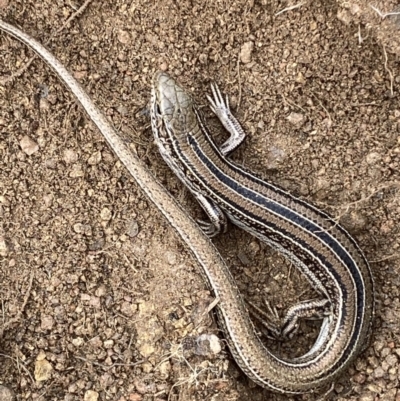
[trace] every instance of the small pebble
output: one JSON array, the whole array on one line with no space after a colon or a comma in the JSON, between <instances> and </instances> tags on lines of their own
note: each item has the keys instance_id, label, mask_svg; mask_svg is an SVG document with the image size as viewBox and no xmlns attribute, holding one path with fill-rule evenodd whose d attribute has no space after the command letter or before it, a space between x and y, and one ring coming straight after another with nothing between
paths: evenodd
<instances>
[{"instance_id":1,"label":"small pebble","mask_svg":"<svg viewBox=\"0 0 400 401\"><path fill-rule=\"evenodd\" d=\"M194 352L198 355L202 355L204 356L212 354L217 355L222 349L219 338L216 335L212 334L201 334L196 340L196 345L195 350Z\"/></svg>"},{"instance_id":2,"label":"small pebble","mask_svg":"<svg viewBox=\"0 0 400 401\"><path fill-rule=\"evenodd\" d=\"M112 215L111 210L106 207L102 209L100 214L101 220L105 221L109 221L111 219Z\"/></svg>"},{"instance_id":3,"label":"small pebble","mask_svg":"<svg viewBox=\"0 0 400 401\"><path fill-rule=\"evenodd\" d=\"M95 391L91 390L87 390L84 395L84 401L97 401L99 397L99 393Z\"/></svg>"},{"instance_id":4,"label":"small pebble","mask_svg":"<svg viewBox=\"0 0 400 401\"><path fill-rule=\"evenodd\" d=\"M102 156L100 151L94 153L89 157L88 162L89 165L96 165L101 162Z\"/></svg>"},{"instance_id":5,"label":"small pebble","mask_svg":"<svg viewBox=\"0 0 400 401\"><path fill-rule=\"evenodd\" d=\"M127 222L126 230L126 234L131 238L133 238L137 236L139 232L139 226L136 220L131 220Z\"/></svg>"},{"instance_id":6,"label":"small pebble","mask_svg":"<svg viewBox=\"0 0 400 401\"><path fill-rule=\"evenodd\" d=\"M365 159L368 164L374 164L378 162L381 158L381 155L379 153L375 152L370 152L366 157Z\"/></svg>"},{"instance_id":7,"label":"small pebble","mask_svg":"<svg viewBox=\"0 0 400 401\"><path fill-rule=\"evenodd\" d=\"M48 315L42 315L41 318L41 329L44 331L50 330L53 328L54 324L54 320L52 316Z\"/></svg>"},{"instance_id":8,"label":"small pebble","mask_svg":"<svg viewBox=\"0 0 400 401\"><path fill-rule=\"evenodd\" d=\"M5 237L0 235L0 256L4 257L8 254L9 250L8 246L7 245Z\"/></svg>"},{"instance_id":9,"label":"small pebble","mask_svg":"<svg viewBox=\"0 0 400 401\"><path fill-rule=\"evenodd\" d=\"M300 113L299 113L291 112L287 118L286 118L290 123L298 128L304 123L305 119L304 115Z\"/></svg>"},{"instance_id":10,"label":"small pebble","mask_svg":"<svg viewBox=\"0 0 400 401\"><path fill-rule=\"evenodd\" d=\"M254 46L254 42L250 41L243 44L240 51L240 59L242 62L242 63L246 64L251 62L251 54L253 50Z\"/></svg>"},{"instance_id":11,"label":"small pebble","mask_svg":"<svg viewBox=\"0 0 400 401\"><path fill-rule=\"evenodd\" d=\"M64 150L63 159L66 164L71 164L75 163L78 159L78 155L74 150L70 149L66 149Z\"/></svg>"},{"instance_id":12,"label":"small pebble","mask_svg":"<svg viewBox=\"0 0 400 401\"><path fill-rule=\"evenodd\" d=\"M20 146L24 153L30 156L39 150L39 145L28 136L26 135L21 139L20 144Z\"/></svg>"},{"instance_id":13,"label":"small pebble","mask_svg":"<svg viewBox=\"0 0 400 401\"><path fill-rule=\"evenodd\" d=\"M52 370L53 369L51 364L45 359L40 359L35 362L35 369L34 374L35 380L39 382L41 381L45 381L49 379L50 379Z\"/></svg>"},{"instance_id":14,"label":"small pebble","mask_svg":"<svg viewBox=\"0 0 400 401\"><path fill-rule=\"evenodd\" d=\"M11 388L7 387L4 385L0 385L0 401L14 401L16 397L15 398L15 394Z\"/></svg>"}]
</instances>

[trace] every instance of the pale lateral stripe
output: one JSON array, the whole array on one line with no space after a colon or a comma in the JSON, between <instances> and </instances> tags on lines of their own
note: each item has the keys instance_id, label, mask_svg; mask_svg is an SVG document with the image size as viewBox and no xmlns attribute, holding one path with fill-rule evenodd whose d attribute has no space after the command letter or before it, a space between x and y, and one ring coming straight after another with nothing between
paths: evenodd
<instances>
[{"instance_id":1,"label":"pale lateral stripe","mask_svg":"<svg viewBox=\"0 0 400 401\"><path fill-rule=\"evenodd\" d=\"M273 247L289 257L293 262L293 259L297 260L299 265L301 263L301 269L308 278L312 281L314 286L318 282L318 288L324 288L320 280L316 278L307 265L299 260L285 248L273 241L262 236L260 239L268 243ZM284 361L278 358L276 359L285 365L296 368L309 366L312 363L316 363L325 355L336 340L336 336L331 336L331 339L326 344L325 350L319 354L313 359L301 364L290 363L289 361ZM337 281L329 270L325 268L321 260L314 255L312 251L302 246L292 238L286 236L280 231L268 227L268 230L272 231L287 239L298 246L319 262L322 267L328 274L337 287L341 290L341 286L337 284ZM339 313L335 327L332 331L334 333L338 333L341 325L342 313L342 307L338 308ZM180 155L180 159L193 174L199 178L198 174L191 168L189 163L185 160L182 160L182 152L175 147L176 154ZM220 199L221 203L225 203L230 206L232 206L217 194L214 192L212 193ZM184 182L188 179L179 173L178 175ZM246 218L260 224L260 222L253 219L246 214ZM339 306L344 304L342 299L338 300ZM252 233L260 238L261 235L257 233ZM353 325L352 334L355 330L355 325ZM328 299L331 298L325 293ZM244 215L244 211L239 213ZM347 350L344 348L343 353ZM315 277L312 280L311 277Z\"/></svg>"},{"instance_id":2,"label":"pale lateral stripe","mask_svg":"<svg viewBox=\"0 0 400 401\"><path fill-rule=\"evenodd\" d=\"M355 272L356 270L363 284L363 288L365 288L365 283L356 262L347 249L340 244L340 242L325 229L305 216L301 215L289 208L260 194L249 188L246 188L253 196L265 199L267 203L270 202L282 209L283 209L292 214L297 214L304 220L317 228L320 232L328 235L337 248L342 250L345 255L347 255L353 266ZM246 197L238 192L234 191L239 197L248 201L260 208L298 227L301 231L306 231L317 240L321 242L335 254L339 260L341 260L343 265L349 270L348 266L338 252L328 243L322 238L313 232L298 224L294 221L283 214L276 212L267 206L257 202L250 198ZM220 174L228 179L236 182L238 186L242 185L236 181L231 177L228 176L213 163L213 166ZM233 190L233 188L228 184L221 180L219 183L229 190ZM205 187L208 187L200 175L196 173L198 180L203 182ZM211 175L215 175L213 171L208 170ZM192 136L192 139L196 142L196 138ZM206 159L208 156L202 153ZM227 164L230 164L229 160L226 160ZM201 150L201 145L197 148ZM258 220L256 224L260 224ZM351 273L350 277L354 277ZM248 218L247 213L245 218ZM226 203L232 206L232 205L224 201ZM353 288L356 288L355 284Z\"/></svg>"},{"instance_id":3,"label":"pale lateral stripe","mask_svg":"<svg viewBox=\"0 0 400 401\"><path fill-rule=\"evenodd\" d=\"M341 261L343 266L349 271L349 267L347 264L336 250L332 248L329 244L320 237L316 235L311 231L308 230L304 227L296 223L282 214L278 214L274 211L263 205L254 201L250 198L248 198L241 194L236 191L235 192L238 196L249 201L255 205L280 218L297 226L302 230L306 231L315 238L325 244L336 256ZM348 252L346 248L342 247L335 237L334 237L328 233L328 236L332 239L336 246L344 252L348 257L354 268L353 270L357 272L362 283L362 294L363 298L355 305L362 307L363 315L365 315L365 283L356 262ZM275 201L270 200L264 196L255 192L249 188L245 189L252 193L252 195L261 197L283 209L291 212L296 213L283 205L279 204ZM237 183L237 185L241 186L239 182L238 184L233 178L228 176L220 169L213 163L213 167L224 177ZM327 233L327 231L316 223L312 221L301 215L306 221L312 224L318 228L322 233ZM220 180L220 184L229 190L234 190L231 186L222 180ZM244 213L240 211L242 215L260 225L260 221L252 219L249 215ZM353 285L353 289L356 290L357 289L353 274L348 274L351 278ZM219 196L218 197L222 203L226 204L232 207L232 205ZM353 326L352 337L354 336L356 325L356 321ZM324 264L320 260L320 265L323 266L325 270L329 270L324 267ZM198 174L197 175L199 181L204 181ZM198 143L195 137L191 136L194 142ZM199 144L198 147L199 151L202 152L201 146ZM204 157L211 161L204 153L202 153ZM210 174L214 175L215 173L208 169ZM315 283L320 283L318 279ZM215 151L217 150L213 143ZM236 209L236 213L240 210ZM217 194L214 192L212 193L215 195ZM205 165L203 162L203 168ZM272 229L269 226L268 229ZM251 228L248 228L251 232ZM208 187L205 185L206 189ZM303 247L300 248L304 249Z\"/></svg>"},{"instance_id":4,"label":"pale lateral stripe","mask_svg":"<svg viewBox=\"0 0 400 401\"><path fill-rule=\"evenodd\" d=\"M294 243L306 252L315 259L319 261L319 263L324 270L328 273L332 280L339 289L341 287L337 285L337 281L331 273L325 266L320 259L316 259L315 255L308 249L302 246L297 242L289 237L285 236L281 232L268 227L267 229L276 233L289 240ZM330 347L335 341L334 335L332 336L326 347L324 351L317 355L316 358L309 361L303 364L303 366L308 366L310 362L316 361L326 353L328 352ZM258 206L268 211L268 212L299 227L303 230L305 230L305 228L295 223L291 220L281 215L274 212L267 208L266 209L261 205L254 203ZM322 283L312 274L310 274L310 269L302 262L300 262L302 266L301 270L309 272L307 277L315 277L314 281L314 285L318 282L318 288L323 287ZM330 248L333 253L341 260L343 265L347 267L346 263L344 263L342 259L327 243L313 233L307 230L310 234ZM182 153L180 149L176 147L174 141L172 141L177 155L179 155L182 163L189 169L190 165L185 159L182 159ZM289 253L284 247L278 246L278 244L270 240L268 242L274 247L278 249L282 252L289 255L291 259L294 255ZM335 330L332 332L339 332L340 324L342 316L342 308L339 308L339 314ZM355 319L352 330L350 338L348 342L350 342L356 332L356 325L361 329L361 325L358 325ZM247 214L236 209L236 212L239 212L248 219L260 225L260 221L256 221ZM222 204L228 205L232 207L232 204L227 202L217 194L218 193L213 192L214 196L217 196L220 200ZM354 260L345 248L341 247L350 258L354 265L354 266L358 272L359 270ZM203 180L197 172L191 168L190 169L198 179L201 183ZM363 317L365 313L365 302L362 298L361 302L363 310ZM357 288L352 274L350 274L351 279L353 284L353 289ZM315 225L324 232L326 231L312 221L305 219ZM362 331L358 329L356 338L354 341L359 338ZM360 273L360 278L362 282L363 290L363 294L365 287L364 282L362 277ZM297 364L293 365L288 362L287 366L302 366L301 364ZM232 190L230 186L221 181L224 186L229 189ZM227 176L219 169L214 164L214 167L220 171L222 175ZM339 244L337 240L331 236L336 244ZM238 193L236 194L242 198L245 198L240 194ZM344 304L340 298L340 305ZM343 351L342 355L346 352L346 347ZM286 210L293 212L291 209L286 208ZM278 204L279 208L284 205ZM347 359L351 357L351 352L348 357ZM356 307L358 307L358 303L356 301ZM262 240L266 241L265 236ZM210 175L214 173L210 171ZM252 234L257 235L256 232ZM191 135L188 132L187 135ZM200 145L198 149L201 149ZM247 197L246 200L250 200ZM231 177L228 178L233 180ZM196 142L195 138L191 137L195 140ZM206 189L208 187L205 185ZM253 201L250 199L251 203ZM255 192L251 190L253 193ZM330 298L327 296L329 300ZM277 203L273 201L272 202Z\"/></svg>"},{"instance_id":5,"label":"pale lateral stripe","mask_svg":"<svg viewBox=\"0 0 400 401\"><path fill-rule=\"evenodd\" d=\"M336 295L330 300L335 308L331 318L336 324L327 324L328 329L322 328L316 342L309 352L323 350L313 358L300 364L288 363L275 357L264 347L266 363L274 365L272 359L278 362L277 370L271 373L263 369L261 361L262 353L258 356L249 348L248 360L239 343L245 341L231 324L230 315L223 315L224 323L238 356L238 363L246 368L255 380L268 387L281 391L298 393L303 385L310 390L311 386L325 383L342 369L360 348L361 337L365 338L373 312L373 305L367 306L367 301L373 301L373 283L368 264L355 241L341 226L337 226L336 233L343 235L350 243L350 250L354 250L361 262L360 268L352 255L331 233L329 227L324 229L318 221L326 219L332 223L334 229L336 224L329 216L303 201L295 198L279 188L271 189L271 185L263 181L237 166L221 155L200 118L194 118L198 113L188 94L166 73L159 73L160 81L154 81L161 99L158 108L166 101L167 108L160 108L160 124L165 128L161 137L155 132L158 145L161 151L165 143L164 157L169 165L179 165L180 171L175 172L194 194L201 193L220 206L230 217L236 223L234 214L246 221L246 225L239 221L238 225L282 252L298 265L314 286L331 299L324 289L327 283L336 288ZM199 161L185 159L187 142L179 149L179 141L188 141L189 128L195 130L193 141L197 143L195 134L199 135L201 142L213 147L221 161L249 181L249 186L223 173L204 153L201 146L197 146ZM296 231L294 227L308 234L324 247L325 251L320 253L304 240L296 237L291 230ZM261 183L266 190L283 196L284 205L252 190L252 183L256 184ZM286 206L285 196L288 202L291 198L300 206L313 212L315 221ZM300 380L294 380L293 387L280 381L280 374L294 374L293 379L298 372ZM293 248L305 253L305 261L310 257L310 267L297 259L289 249ZM283 231L268 219L268 215L288 224L289 228ZM253 214L240 205L242 200L248 201L261 212ZM206 181L209 174L219 180L215 188L210 188ZM343 320L346 311L355 313L352 325ZM344 304L344 296L351 297L356 293L355 301L351 307ZM280 237L286 244L287 250L274 240L273 236ZM230 203L229 191L234 191L237 204ZM252 367L252 358L256 358L260 375ZM200 171L196 168L200 166L209 170L202 179ZM256 349L260 346L251 339L250 343ZM323 259L334 257L332 265ZM270 233L272 240L263 235L263 231ZM322 275L321 281L314 275L314 271ZM340 276L342 268L350 274ZM339 350L334 347L334 342L341 343ZM363 274L369 278L368 286ZM330 341L324 340L331 333ZM341 269L335 270L339 262ZM347 329L345 337L342 329Z\"/></svg>"},{"instance_id":6,"label":"pale lateral stripe","mask_svg":"<svg viewBox=\"0 0 400 401\"><path fill-rule=\"evenodd\" d=\"M166 127L167 134L169 135L171 143L175 150L175 153L183 164L195 175L200 182L203 182L205 188L208 188L202 177L197 172L194 165L193 167L187 160L182 157L183 153L177 145L177 143L174 139L174 135L168 127ZM324 264L320 259L316 259L315 255L308 249L302 246L294 240L284 235L279 231L268 227L267 229L279 234L298 246L319 262L320 266L327 272L336 286L336 287L340 289L339 293L341 294L341 288L337 281L330 271L326 268ZM302 364L296 364L286 363L287 366L297 367L300 366L308 366L312 363L315 363L327 353L334 343L337 337L334 334L327 343L325 349L313 359ZM356 319L354 321L348 343L348 345L352 339L355 343L360 336L362 326ZM307 276L312 281L314 286L317 285L317 288L324 288L324 287L320 280L316 278L314 274L312 274L308 266L301 262L302 269ZM257 203L255 203L247 197L246 200L251 202L259 207L280 218L297 226L302 230L306 230L303 226L301 226L289 219ZM347 269L349 269L347 265L332 247L312 232L307 230L308 233L318 240L325 244L338 258ZM335 327L331 332L336 333L340 332L341 320L343 316L343 309L340 306ZM293 255L284 248L269 240L270 245L283 252L293 259ZM215 144L209 135L207 129L202 126L201 128L216 152L220 153ZM338 248L342 249L346 255L348 255L358 273L360 272L354 260L344 247L338 246ZM313 221L301 216L307 221L317 227L322 232L327 232L324 228L320 226ZM216 193L213 192L214 196L218 197L222 203L231 206L233 205L227 202ZM243 216L257 224L261 223L255 220L248 215L240 211ZM362 293L365 294L365 286L363 278L361 274L358 274L362 283ZM181 133L187 136L191 136L193 140L197 143L195 136L196 135L189 132ZM365 315L365 297L361 301L363 316ZM357 288L352 274L349 274L353 285L352 289L356 290ZM287 208L283 205L271 200L274 203L280 207L289 211L293 212L292 210ZM179 174L180 178L184 182L188 181L184 174ZM221 180L220 184L231 190L233 189ZM341 244L336 239L329 234L329 235L337 245ZM227 176L214 164L213 165L223 176ZM353 338L356 331L356 326L360 327L357 331L356 338ZM343 348L342 356L344 355L348 348ZM230 165L232 165L227 158L222 158ZM255 194L253 190L248 189L255 195L263 196L260 194ZM244 196L236 192L239 197L243 199ZM346 360L353 356L350 352ZM356 297L356 307L357 309L359 304ZM343 305L342 297L341 295L340 305ZM253 177L248 174L248 179L253 179ZM214 175L214 173L209 170L210 174ZM205 154L202 155L210 160ZM197 147L201 150L201 145ZM235 181L230 176L229 179ZM188 186L190 190L190 181ZM235 212L239 212L237 208ZM265 241L265 237L261 238ZM200 161L204 167L205 165ZM257 235L254 231L253 234ZM341 360L341 357L338 362Z\"/></svg>"}]
</instances>

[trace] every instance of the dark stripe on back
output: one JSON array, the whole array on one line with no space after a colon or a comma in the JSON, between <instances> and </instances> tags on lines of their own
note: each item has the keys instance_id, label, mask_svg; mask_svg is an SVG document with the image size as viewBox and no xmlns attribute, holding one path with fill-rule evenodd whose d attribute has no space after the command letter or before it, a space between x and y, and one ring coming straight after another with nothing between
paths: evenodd
<instances>
[{"instance_id":1,"label":"dark stripe on back","mask_svg":"<svg viewBox=\"0 0 400 401\"><path fill-rule=\"evenodd\" d=\"M337 256L348 269L356 284L355 288L356 294L358 316L364 316L364 304L365 302L363 280L358 268L348 253L336 239L312 222L307 220L293 211L266 198L262 195L240 184L219 170L203 152L195 139L191 135L187 135L189 143L199 159L207 168L219 181L224 183L241 196L250 199L255 203L284 218L290 220L315 236L328 247L333 250ZM318 253L316 257L328 268L330 272L341 286L343 293L343 300L345 304L348 299L348 295L340 275L325 258L324 256ZM354 345L357 341L358 336L362 326L362 319L355 322L354 331L346 349L340 360L345 360L352 351ZM287 237L291 238L305 249L309 248L307 244L299 238L294 238L289 233L267 221L263 219L262 223L271 230L280 232ZM253 214L248 210L242 211L241 207L225 196L219 193L224 202L244 214L257 221L260 217ZM191 164L180 151L180 156L188 166ZM206 189L208 184L203 182L201 177L197 177ZM258 183L263 185L268 184L260 180ZM342 317L345 317L345 308L344 307ZM237 169L238 174L243 172L239 169ZM332 371L336 370L332 367Z\"/></svg>"}]
</instances>

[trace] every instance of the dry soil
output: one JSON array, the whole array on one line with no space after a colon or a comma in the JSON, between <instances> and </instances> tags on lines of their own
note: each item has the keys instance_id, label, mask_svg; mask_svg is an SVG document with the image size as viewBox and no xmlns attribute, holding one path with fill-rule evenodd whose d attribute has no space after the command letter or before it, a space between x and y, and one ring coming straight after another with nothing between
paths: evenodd
<instances>
[{"instance_id":1,"label":"dry soil","mask_svg":"<svg viewBox=\"0 0 400 401\"><path fill-rule=\"evenodd\" d=\"M399 195L400 111L399 17L391 14L382 19L372 5L383 13L398 11L397 1L382 1L375 3L322 1L162 1L130 0L100 1L0 0L0 15L44 43L66 65L117 128L123 138L191 214L201 218L202 211L161 160L152 140L147 108L151 78L157 69L166 70L190 90L205 114L218 144L227 136L207 106L206 94L214 80L230 97L233 110L248 132L246 143L231 157L274 183L330 212L354 235L370 262L376 281L377 309L371 343L329 395L332 400L400 400L399 384L400 334L400 199ZM160 400L315 400L316 395L294 397L274 395L250 382L235 365L212 314L203 316L212 298L193 259L160 214L145 197L67 89L38 57L28 66L32 51L0 32L0 400L40 400ZM263 305L267 300L280 314L294 302L314 296L304 279L281 256L247 234L234 228L214 241L231 268L245 297ZM279 353L292 356L310 346L318 327L316 322L304 322L293 340L279 345L267 341ZM194 345L199 334L216 334L221 340L222 352L204 357Z\"/></svg>"}]
</instances>

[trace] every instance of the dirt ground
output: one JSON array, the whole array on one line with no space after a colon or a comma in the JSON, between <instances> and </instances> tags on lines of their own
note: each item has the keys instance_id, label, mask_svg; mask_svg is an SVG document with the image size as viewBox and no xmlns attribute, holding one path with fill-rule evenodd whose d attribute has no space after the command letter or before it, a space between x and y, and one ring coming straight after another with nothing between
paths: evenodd
<instances>
[{"instance_id":1,"label":"dirt ground","mask_svg":"<svg viewBox=\"0 0 400 401\"><path fill-rule=\"evenodd\" d=\"M30 1L0 0L0 15L44 43L70 69L136 153L194 216L203 216L199 208L162 161L152 141L147 106L152 75L158 69L167 70L192 92L203 110L219 144L227 137L209 110L205 96L214 80L230 95L232 107L248 134L246 142L232 157L268 179L336 216L358 241L371 264L376 281L377 310L371 344L329 394L331 400L400 400L400 233L399 160L400 148L400 61L397 49L400 33L398 15L388 15L383 21L371 5L386 13L395 10L397 2L355 3L328 1L291 2L279 1L145 1ZM250 382L234 363L212 314L203 316L212 298L198 271L196 263L155 207L148 201L74 99L48 67L38 57L26 68L33 53L20 43L0 33L0 277L0 400L9 400L111 400L315 400L316 395L294 397L274 395ZM260 303L268 300L279 312L310 294L307 282L279 254L237 228L214 240L233 272L245 297ZM276 347L276 352L293 355L309 347L318 327L315 322L304 323L295 339ZM195 346L198 334L216 334L221 340L222 352L204 357Z\"/></svg>"}]
</instances>

